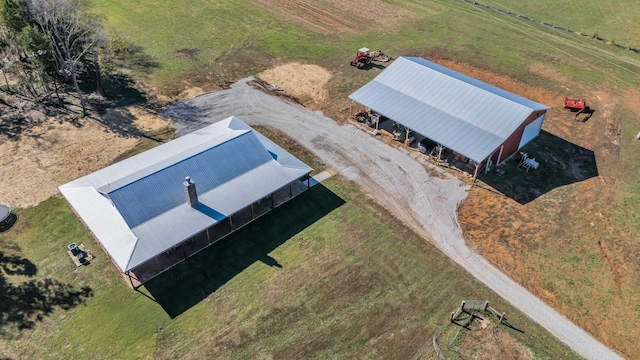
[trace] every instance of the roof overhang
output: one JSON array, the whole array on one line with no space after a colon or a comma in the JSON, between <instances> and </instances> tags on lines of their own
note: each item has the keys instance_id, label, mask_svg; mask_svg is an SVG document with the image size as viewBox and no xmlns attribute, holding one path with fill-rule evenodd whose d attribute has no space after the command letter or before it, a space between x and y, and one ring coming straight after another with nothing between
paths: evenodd
<instances>
[{"instance_id":1,"label":"roof overhang","mask_svg":"<svg viewBox=\"0 0 640 360\"><path fill-rule=\"evenodd\" d=\"M60 186L59 190L122 272L127 272L160 254L180 244L192 236L288 184L309 174L312 169L289 153L235 117L230 117L194 132ZM142 179L151 176L186 159L191 159L207 149L239 138L250 131L259 141L247 143L260 148L254 151L263 151L270 160L257 162L255 166L209 189L198 192L199 205L192 207L183 201L140 223L130 226L121 212L123 206L127 206L126 202L118 202L106 195ZM182 181L173 183L161 182L162 186L178 186L177 191L184 191ZM141 189L161 197L164 192L161 188ZM232 153L243 154L232 149ZM227 164L227 171L233 164ZM229 159L218 159L222 162Z\"/></svg>"}]
</instances>

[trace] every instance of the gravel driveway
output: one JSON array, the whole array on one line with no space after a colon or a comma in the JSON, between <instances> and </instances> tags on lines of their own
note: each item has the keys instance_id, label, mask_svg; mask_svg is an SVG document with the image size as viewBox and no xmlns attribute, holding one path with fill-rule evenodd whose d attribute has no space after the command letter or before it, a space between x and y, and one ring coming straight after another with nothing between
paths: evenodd
<instances>
[{"instance_id":1,"label":"gravel driveway","mask_svg":"<svg viewBox=\"0 0 640 360\"><path fill-rule=\"evenodd\" d=\"M455 178L434 167L432 173L437 172L438 176L430 176L425 167L426 162L421 154L390 146L377 139L370 133L350 124L340 125L320 112L313 112L303 107L256 89L247 83L253 78L246 78L235 84L229 89L202 95L188 101L174 105L164 110L162 115L173 118L176 122L177 135L182 135L233 115L252 125L267 125L280 129L317 155L325 164L356 183L405 224L430 241L444 253L502 297L540 324L579 354L588 359L621 359L621 357L539 299L467 247L457 220L457 207L466 197L465 185Z\"/></svg>"}]
</instances>

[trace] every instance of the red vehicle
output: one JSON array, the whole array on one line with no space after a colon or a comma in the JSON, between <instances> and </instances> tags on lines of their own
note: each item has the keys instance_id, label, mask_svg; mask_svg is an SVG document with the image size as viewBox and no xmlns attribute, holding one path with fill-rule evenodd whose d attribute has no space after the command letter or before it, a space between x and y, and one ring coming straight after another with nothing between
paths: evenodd
<instances>
[{"instance_id":1,"label":"red vehicle","mask_svg":"<svg viewBox=\"0 0 640 360\"><path fill-rule=\"evenodd\" d=\"M361 109L352 115L352 119L357 121L360 122L364 122L368 119L370 118L369 111L366 109Z\"/></svg>"},{"instance_id":2,"label":"red vehicle","mask_svg":"<svg viewBox=\"0 0 640 360\"><path fill-rule=\"evenodd\" d=\"M578 110L575 115L576 117L582 112L586 109L586 103L585 99L577 98L572 98L566 97L564 100L564 108L568 108L574 110Z\"/></svg>"},{"instance_id":3,"label":"red vehicle","mask_svg":"<svg viewBox=\"0 0 640 360\"><path fill-rule=\"evenodd\" d=\"M359 68L363 67L362 66L370 64L373 59L373 58L370 53L368 48L360 48L357 54L351 62L351 66L356 66Z\"/></svg>"}]
</instances>

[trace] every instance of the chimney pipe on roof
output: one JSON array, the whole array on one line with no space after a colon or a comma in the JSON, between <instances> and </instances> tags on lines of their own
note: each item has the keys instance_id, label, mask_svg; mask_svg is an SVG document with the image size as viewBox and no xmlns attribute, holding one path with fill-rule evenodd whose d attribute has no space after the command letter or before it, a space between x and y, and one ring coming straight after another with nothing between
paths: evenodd
<instances>
[{"instance_id":1,"label":"chimney pipe on roof","mask_svg":"<svg viewBox=\"0 0 640 360\"><path fill-rule=\"evenodd\" d=\"M195 184L188 175L186 178L185 176L185 181L183 184L185 189L185 193L187 201L188 204L193 207L198 204L198 199Z\"/></svg>"}]
</instances>

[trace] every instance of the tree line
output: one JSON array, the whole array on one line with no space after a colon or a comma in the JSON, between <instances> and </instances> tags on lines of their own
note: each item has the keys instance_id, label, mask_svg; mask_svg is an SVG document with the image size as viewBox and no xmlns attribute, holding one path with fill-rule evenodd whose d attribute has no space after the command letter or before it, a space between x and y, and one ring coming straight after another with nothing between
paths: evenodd
<instances>
[{"instance_id":1,"label":"tree line","mask_svg":"<svg viewBox=\"0 0 640 360\"><path fill-rule=\"evenodd\" d=\"M79 77L95 74L96 89L104 95L103 81L113 72L117 61L118 53L128 49L121 39L109 39L99 17L88 12L85 0L0 0L0 54L1 64L0 91L7 93L17 94L35 101L51 100L54 96L60 100L59 89L71 86L79 98L83 116L87 116L87 101L82 89Z\"/></svg>"}]
</instances>

